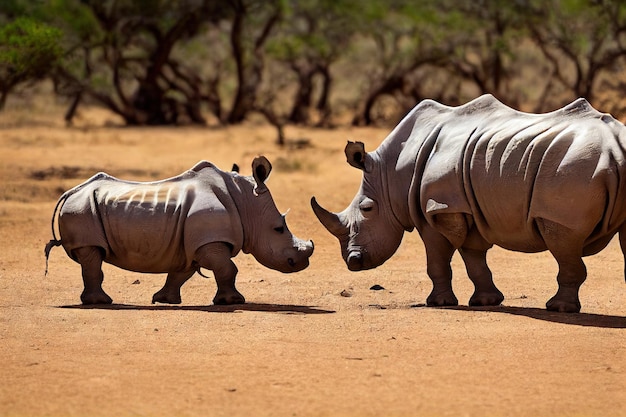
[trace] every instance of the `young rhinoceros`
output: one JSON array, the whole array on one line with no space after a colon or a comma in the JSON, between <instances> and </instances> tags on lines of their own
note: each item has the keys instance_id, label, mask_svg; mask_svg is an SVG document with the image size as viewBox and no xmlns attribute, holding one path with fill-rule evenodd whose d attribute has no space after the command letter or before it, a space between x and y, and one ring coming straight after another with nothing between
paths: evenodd
<instances>
[{"instance_id":1,"label":"young rhinoceros","mask_svg":"<svg viewBox=\"0 0 626 417\"><path fill-rule=\"evenodd\" d=\"M610 116L596 111L582 98L559 110L544 114L530 114L512 110L488 94L459 107L447 107L431 100L424 100L407 115L375 151L367 153L361 142L349 142L345 150L349 164L364 171L361 187L348 209L337 214L326 211L313 198L311 202L315 213L324 226L339 239L344 260L350 270L372 269L389 259L400 244L404 232L417 228L425 245L428 274L433 283L433 289L427 300L427 305L454 305L458 303L451 286L452 273L450 262L454 252L459 251L476 290L469 300L469 305L499 305L504 297L494 284L485 254L494 244L510 250L525 252L550 251L559 265L557 294L546 303L549 310L576 312L581 308L578 292L586 277L586 269L581 257L600 252L619 231L622 252L626 251L626 128Z\"/></svg>"},{"instance_id":2,"label":"young rhinoceros","mask_svg":"<svg viewBox=\"0 0 626 417\"><path fill-rule=\"evenodd\" d=\"M146 273L168 273L166 283L153 297L152 302L176 304L181 303L180 288L193 274L203 268L213 271L217 285L217 292L213 300L214 304L236 304L246 302L235 286L237 268L231 260L240 250L252 254L264 266L287 273L300 271L307 267L313 251L313 242L300 240L291 234L287 227L284 216L279 213L265 182L272 168L268 160L261 156L252 162L253 178L222 171L209 162L203 161L181 175L166 180L150 182L135 182L119 180L105 173L99 173L83 183L64 193L59 199L52 218L53 239L45 246L46 264L52 247L62 245L68 255L81 265L84 287L81 297L82 304L109 304L113 301L100 287L103 281L102 262L106 262L127 270ZM55 237L54 223L57 211L60 240Z\"/></svg>"}]
</instances>

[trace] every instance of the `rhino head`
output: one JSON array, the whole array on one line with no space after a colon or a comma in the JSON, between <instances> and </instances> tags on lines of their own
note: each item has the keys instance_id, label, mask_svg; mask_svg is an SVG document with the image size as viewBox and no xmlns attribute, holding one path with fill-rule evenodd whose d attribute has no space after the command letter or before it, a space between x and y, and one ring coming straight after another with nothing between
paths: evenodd
<instances>
[{"instance_id":1,"label":"rhino head","mask_svg":"<svg viewBox=\"0 0 626 417\"><path fill-rule=\"evenodd\" d=\"M405 229L395 217L389 199L387 175L383 164L376 153L366 153L362 142L348 142L345 153L349 164L363 171L363 177L360 189L349 206L340 213L332 213L320 206L314 197L310 200L314 213L327 230L338 238L341 247L342 257L351 271L371 269L381 265L394 254L401 242Z\"/></svg>"},{"instance_id":2,"label":"rhino head","mask_svg":"<svg viewBox=\"0 0 626 417\"><path fill-rule=\"evenodd\" d=\"M242 220L244 228L244 252L252 254L258 262L267 267L285 273L297 272L306 268L309 264L309 257L313 254L314 246L312 240L306 241L302 240L293 235L289 230L286 223L286 215L279 212L265 183L272 169L270 162L265 157L261 156L254 159L252 164L254 183L254 189L252 193L248 193L249 198L245 203L245 213Z\"/></svg>"}]
</instances>

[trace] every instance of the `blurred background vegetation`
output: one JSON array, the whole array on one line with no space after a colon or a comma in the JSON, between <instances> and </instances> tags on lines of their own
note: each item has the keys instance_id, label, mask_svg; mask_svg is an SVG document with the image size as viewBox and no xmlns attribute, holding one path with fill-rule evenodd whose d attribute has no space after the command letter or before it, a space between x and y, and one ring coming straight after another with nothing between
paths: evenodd
<instances>
[{"instance_id":1,"label":"blurred background vegetation","mask_svg":"<svg viewBox=\"0 0 626 417\"><path fill-rule=\"evenodd\" d=\"M66 120L70 124L80 105L101 105L118 115L128 125L237 124L253 114L262 115L280 131L286 123L328 127L341 124L365 125L395 122L424 97L452 105L461 104L483 93L491 93L505 103L529 112L551 111L579 97L585 97L597 107L620 118L626 115L626 72L626 3L620 0L188 0L3 0L0 4L0 109L9 97L42 80L52 81L57 99L67 107Z\"/></svg>"}]
</instances>

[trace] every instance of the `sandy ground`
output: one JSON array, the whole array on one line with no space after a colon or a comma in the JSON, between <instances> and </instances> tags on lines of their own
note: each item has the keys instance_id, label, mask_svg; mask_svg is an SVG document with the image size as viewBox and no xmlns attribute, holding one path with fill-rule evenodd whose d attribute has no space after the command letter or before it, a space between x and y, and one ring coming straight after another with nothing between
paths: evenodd
<instances>
[{"instance_id":1,"label":"sandy ground","mask_svg":"<svg viewBox=\"0 0 626 417\"><path fill-rule=\"evenodd\" d=\"M347 165L342 151L346 139L360 139L372 151L388 133L385 129L314 130L288 127L289 147L275 147L273 128L255 124L229 128L167 128L159 129L102 127L102 115L81 119L81 126L69 129L59 125L60 115L45 118L7 112L0 114L0 416L560 416L626 416L626 290L623 258L616 240L600 254L586 260L590 276L581 291L582 313L570 315L545 312L544 304L556 290L556 264L548 254L518 254L494 248L488 257L498 286L506 296L503 307L483 309L465 307L473 289L458 256L454 257L455 290L462 306L442 309L423 307L431 285L426 275L423 246L416 233L407 234L397 254L378 270L350 273L341 260L338 244L316 220L308 204L312 194L327 208L338 211L347 205L358 188L361 173ZM296 236L314 239L316 247L309 269L290 276L264 268L248 255L237 256L239 290L246 296L249 304L230 307L211 306L216 283L195 275L183 288L181 306L151 305L151 296L164 284L164 276L133 273L106 265L104 288L116 303L109 307L82 308L79 297L82 287L79 267L58 247L51 254L49 275L44 277L43 245L51 238L50 217L59 194L102 169L118 177L137 180L160 179L178 174L204 158L227 170L236 161L247 175L256 154L265 154L275 166L268 183L280 211L290 209L287 221ZM294 141L308 141L311 146L299 148ZM376 283L385 290L369 290Z\"/></svg>"}]
</instances>

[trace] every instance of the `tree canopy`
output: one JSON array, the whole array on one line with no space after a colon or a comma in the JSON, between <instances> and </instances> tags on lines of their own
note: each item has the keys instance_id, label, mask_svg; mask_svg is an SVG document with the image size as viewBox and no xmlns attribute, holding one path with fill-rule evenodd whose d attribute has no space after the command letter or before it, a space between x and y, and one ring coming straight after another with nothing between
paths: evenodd
<instances>
[{"instance_id":1,"label":"tree canopy","mask_svg":"<svg viewBox=\"0 0 626 417\"><path fill-rule=\"evenodd\" d=\"M328 126L337 123L369 124L388 119L393 122L420 99L432 98L454 106L483 93L491 93L508 104L532 111L549 111L582 95L619 116L626 114L626 106L621 98L626 87L623 68L626 55L626 5L616 0L475 0L469 3L452 0L141 0L49 0L45 2L6 0L0 7L0 107L8 94L21 84L48 77L54 81L55 93L67 98L69 122L82 102L105 106L131 125L154 125L214 122L224 124L243 122L251 113L260 113L279 128L288 123Z\"/></svg>"},{"instance_id":2,"label":"tree canopy","mask_svg":"<svg viewBox=\"0 0 626 417\"><path fill-rule=\"evenodd\" d=\"M60 44L61 31L55 28L25 17L19 17L0 28L0 110L4 107L7 95L19 84L43 78L62 56L62 48Z\"/></svg>"}]
</instances>

